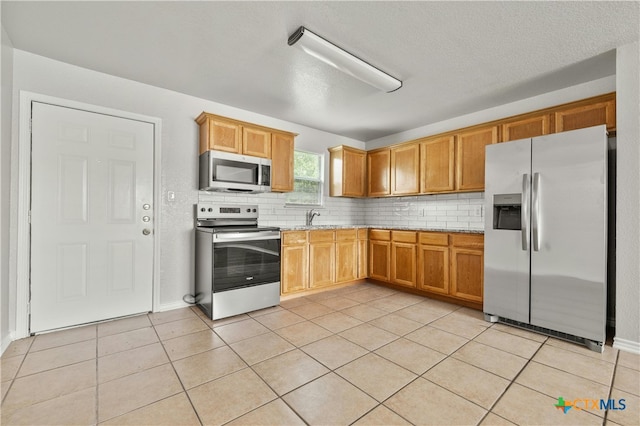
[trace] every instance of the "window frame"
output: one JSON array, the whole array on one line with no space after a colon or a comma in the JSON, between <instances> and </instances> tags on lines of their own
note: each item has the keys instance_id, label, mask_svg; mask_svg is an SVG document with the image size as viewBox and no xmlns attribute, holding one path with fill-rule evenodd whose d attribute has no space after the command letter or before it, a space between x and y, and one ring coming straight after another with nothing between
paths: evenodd
<instances>
[{"instance_id":1,"label":"window frame","mask_svg":"<svg viewBox=\"0 0 640 426\"><path fill-rule=\"evenodd\" d=\"M286 194L285 207L303 208L324 207L324 189L325 179L324 166L325 156L321 153L303 150L294 149L294 165L293 170L294 190ZM319 161L319 178L315 179L306 177L296 177L295 156L295 152L300 152L306 154L310 154L318 157ZM295 183L297 180L302 181L318 182L319 186L319 190L317 203L306 203L292 202L288 201L290 194L296 193L295 188Z\"/></svg>"}]
</instances>

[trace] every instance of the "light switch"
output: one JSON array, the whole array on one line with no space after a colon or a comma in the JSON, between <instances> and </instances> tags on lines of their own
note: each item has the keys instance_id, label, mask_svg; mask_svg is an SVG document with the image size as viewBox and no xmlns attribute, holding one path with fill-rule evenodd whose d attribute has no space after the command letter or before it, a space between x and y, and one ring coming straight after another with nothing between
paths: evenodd
<instances>
[{"instance_id":1,"label":"light switch","mask_svg":"<svg viewBox=\"0 0 640 426\"><path fill-rule=\"evenodd\" d=\"M171 202L175 201L175 192L173 191L168 191L167 194L167 199L170 203Z\"/></svg>"}]
</instances>

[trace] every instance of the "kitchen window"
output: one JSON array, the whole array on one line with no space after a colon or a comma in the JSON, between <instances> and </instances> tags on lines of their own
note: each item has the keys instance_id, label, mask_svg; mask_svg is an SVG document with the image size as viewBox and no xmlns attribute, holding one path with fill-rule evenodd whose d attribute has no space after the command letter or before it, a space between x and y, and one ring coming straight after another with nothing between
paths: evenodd
<instances>
[{"instance_id":1,"label":"kitchen window","mask_svg":"<svg viewBox=\"0 0 640 426\"><path fill-rule=\"evenodd\" d=\"M294 188L293 192L287 193L286 205L298 205L321 206L323 198L323 181L324 171L323 164L324 156L321 154L295 150L294 155Z\"/></svg>"}]
</instances>

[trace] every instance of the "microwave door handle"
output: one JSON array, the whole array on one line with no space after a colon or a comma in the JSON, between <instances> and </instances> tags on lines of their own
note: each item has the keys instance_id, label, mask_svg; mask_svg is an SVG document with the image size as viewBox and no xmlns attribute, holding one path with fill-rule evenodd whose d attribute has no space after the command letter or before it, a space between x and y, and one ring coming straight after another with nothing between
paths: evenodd
<instances>
[{"instance_id":1,"label":"microwave door handle","mask_svg":"<svg viewBox=\"0 0 640 426\"><path fill-rule=\"evenodd\" d=\"M529 174L523 174L522 187L521 221L521 234L522 250L526 252L529 248L529 232L530 224L529 226L530 210L530 200L531 182Z\"/></svg>"}]
</instances>

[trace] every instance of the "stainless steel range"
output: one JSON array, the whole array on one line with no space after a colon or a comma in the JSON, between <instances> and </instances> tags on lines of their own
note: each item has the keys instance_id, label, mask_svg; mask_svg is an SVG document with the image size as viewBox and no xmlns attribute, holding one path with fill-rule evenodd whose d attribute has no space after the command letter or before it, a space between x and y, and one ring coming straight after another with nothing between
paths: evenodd
<instances>
[{"instance_id":1,"label":"stainless steel range","mask_svg":"<svg viewBox=\"0 0 640 426\"><path fill-rule=\"evenodd\" d=\"M215 203L198 203L196 207L196 273L195 280L196 304L212 319L220 319L276 305L280 303L280 229L273 227L258 227L258 218L259 210L257 205L222 205Z\"/></svg>"}]
</instances>

